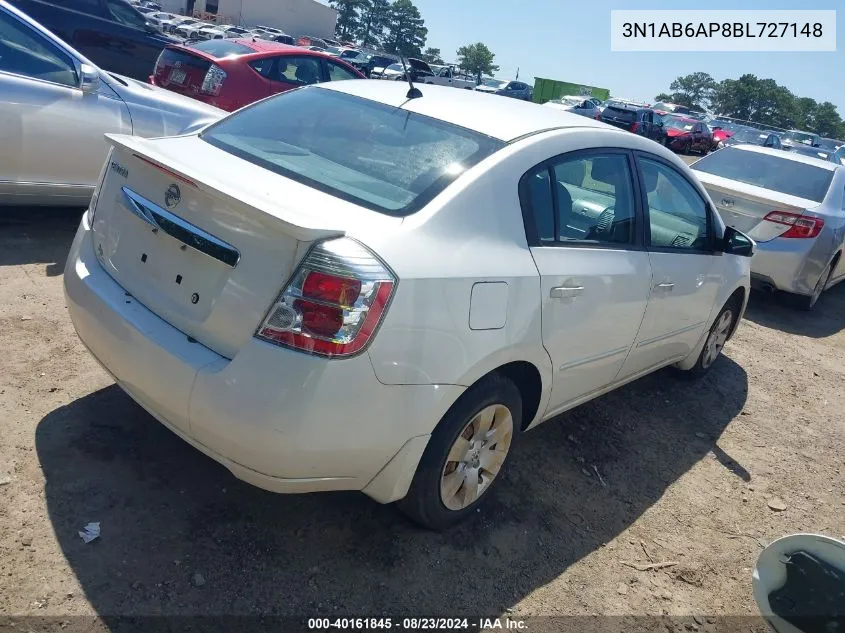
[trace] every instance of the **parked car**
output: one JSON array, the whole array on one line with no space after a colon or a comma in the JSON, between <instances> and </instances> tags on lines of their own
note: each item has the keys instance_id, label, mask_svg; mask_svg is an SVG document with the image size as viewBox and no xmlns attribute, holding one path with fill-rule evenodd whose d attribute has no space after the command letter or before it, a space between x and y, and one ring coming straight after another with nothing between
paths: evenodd
<instances>
[{"instance_id":1,"label":"parked car","mask_svg":"<svg viewBox=\"0 0 845 633\"><path fill-rule=\"evenodd\" d=\"M653 109L675 114L684 115L688 115L692 113L692 110L688 107L672 103L662 102L658 101L652 105Z\"/></svg>"},{"instance_id":2,"label":"parked car","mask_svg":"<svg viewBox=\"0 0 845 633\"><path fill-rule=\"evenodd\" d=\"M361 71L368 77L373 78L378 78L384 70L391 65L398 62L397 56L379 54L375 54L370 57L368 61L366 70Z\"/></svg>"},{"instance_id":3,"label":"parked car","mask_svg":"<svg viewBox=\"0 0 845 633\"><path fill-rule=\"evenodd\" d=\"M433 72L434 78L425 82L439 85L474 90L477 83L475 77L458 69L455 65L446 65L438 70L437 72ZM419 62L422 60L415 60L409 57L408 62ZM426 62L421 63L428 67Z\"/></svg>"},{"instance_id":4,"label":"parked car","mask_svg":"<svg viewBox=\"0 0 845 633\"><path fill-rule=\"evenodd\" d=\"M599 115L599 119L603 122L626 130L635 134L660 141L664 134L661 120L654 118L659 116L652 109L629 105L619 102L612 102L603 109Z\"/></svg>"},{"instance_id":5,"label":"parked car","mask_svg":"<svg viewBox=\"0 0 845 633\"><path fill-rule=\"evenodd\" d=\"M762 131L754 128L746 127L738 127L731 136L721 142L721 146L725 147L743 144L749 144L778 149L783 149L779 135L769 132Z\"/></svg>"},{"instance_id":6,"label":"parked car","mask_svg":"<svg viewBox=\"0 0 845 633\"><path fill-rule=\"evenodd\" d=\"M820 135L814 133L797 130L790 130L780 136L784 146L789 149L799 144L812 147L819 147L821 143L821 139Z\"/></svg>"},{"instance_id":7,"label":"parked car","mask_svg":"<svg viewBox=\"0 0 845 633\"><path fill-rule=\"evenodd\" d=\"M227 37L225 31L217 25L208 25L202 27L195 32L194 37L199 40L220 39L224 39Z\"/></svg>"},{"instance_id":8,"label":"parked car","mask_svg":"<svg viewBox=\"0 0 845 633\"><path fill-rule=\"evenodd\" d=\"M179 25L186 24L190 24L199 23L198 19L189 16L175 15L174 17L166 20L161 20L160 25L161 30L166 33L172 33Z\"/></svg>"},{"instance_id":9,"label":"parked car","mask_svg":"<svg viewBox=\"0 0 845 633\"><path fill-rule=\"evenodd\" d=\"M717 122L715 125L709 125L712 134L713 148L715 149L722 146L723 142L732 136L733 131L727 129Z\"/></svg>"},{"instance_id":10,"label":"parked car","mask_svg":"<svg viewBox=\"0 0 845 633\"><path fill-rule=\"evenodd\" d=\"M600 118L601 111L593 100L577 96L563 96L558 99L554 99L547 102L543 105L556 108L591 118L597 119Z\"/></svg>"},{"instance_id":11,"label":"parked car","mask_svg":"<svg viewBox=\"0 0 845 633\"><path fill-rule=\"evenodd\" d=\"M845 218L842 213L845 188L845 167L805 156L794 151L788 152L749 145L739 145L726 148L696 162L692 166L700 180L708 190L724 223L746 233L758 243L758 251L751 263L752 278L756 285L791 293L802 308L813 309L823 291L845 278L845 264L841 258L845 236Z\"/></svg>"},{"instance_id":12,"label":"parked car","mask_svg":"<svg viewBox=\"0 0 845 633\"><path fill-rule=\"evenodd\" d=\"M105 70L143 80L148 76L160 51L175 40L164 35L133 7L122 0L10 0L11 4L25 13Z\"/></svg>"},{"instance_id":13,"label":"parked car","mask_svg":"<svg viewBox=\"0 0 845 633\"><path fill-rule=\"evenodd\" d=\"M228 111L232 111L265 97L305 85L327 81L364 78L363 74L345 62L324 54L262 40L226 39L201 42L189 45L171 45L162 52L150 80L153 84L205 102Z\"/></svg>"},{"instance_id":14,"label":"parked car","mask_svg":"<svg viewBox=\"0 0 845 633\"><path fill-rule=\"evenodd\" d=\"M224 34L226 38L249 37L250 31L244 27L232 24L223 24L216 27L225 33Z\"/></svg>"},{"instance_id":15,"label":"parked car","mask_svg":"<svg viewBox=\"0 0 845 633\"><path fill-rule=\"evenodd\" d=\"M830 150L826 150L820 147L811 147L798 145L793 147L790 151L797 154L814 158L825 161L839 163L839 159L834 156L835 152Z\"/></svg>"},{"instance_id":16,"label":"parked car","mask_svg":"<svg viewBox=\"0 0 845 633\"><path fill-rule=\"evenodd\" d=\"M4 121L0 130L0 203L63 206L84 206L88 204L107 150L103 137L106 132L155 136L181 133L217 120L224 112L196 101L100 70L88 59L9 4L0 0L0 113Z\"/></svg>"},{"instance_id":17,"label":"parked car","mask_svg":"<svg viewBox=\"0 0 845 633\"><path fill-rule=\"evenodd\" d=\"M184 22L175 27L172 32L176 36L189 40L200 39L200 32L204 29L213 29L214 25L207 22L198 21L196 22Z\"/></svg>"},{"instance_id":18,"label":"parked car","mask_svg":"<svg viewBox=\"0 0 845 633\"><path fill-rule=\"evenodd\" d=\"M296 38L296 46L319 46L324 49L329 49L330 44L323 39L313 36L303 35Z\"/></svg>"},{"instance_id":19,"label":"parked car","mask_svg":"<svg viewBox=\"0 0 845 633\"><path fill-rule=\"evenodd\" d=\"M835 139L823 137L820 140L819 147L825 150L831 151L835 151L844 145L845 145L845 142Z\"/></svg>"},{"instance_id":20,"label":"parked car","mask_svg":"<svg viewBox=\"0 0 845 633\"><path fill-rule=\"evenodd\" d=\"M739 323L748 295L752 241L722 224L706 192L682 161L660 145L587 119L514 100L431 86L408 106L407 86L382 80L311 85L247 107L199 134L150 141L110 135L110 160L129 175L107 169L95 203L83 217L63 277L70 316L81 340L127 392L170 429L247 481L274 491L360 490L379 502L394 502L422 525L441 529L473 513L500 479L524 431L566 410L661 367L673 364L697 377L709 371ZM478 223L478 209L484 209L489 221Z\"/></svg>"},{"instance_id":21,"label":"parked car","mask_svg":"<svg viewBox=\"0 0 845 633\"><path fill-rule=\"evenodd\" d=\"M481 82L475 89L483 93L494 94L529 101L532 99L532 87L525 83L513 80L487 79Z\"/></svg>"},{"instance_id":22,"label":"parked car","mask_svg":"<svg viewBox=\"0 0 845 633\"><path fill-rule=\"evenodd\" d=\"M714 147L712 134L706 123L686 117L672 115L663 117L663 124L666 135L666 143L672 150L688 154L695 150L707 155Z\"/></svg>"},{"instance_id":23,"label":"parked car","mask_svg":"<svg viewBox=\"0 0 845 633\"><path fill-rule=\"evenodd\" d=\"M175 14L159 11L153 11L145 16L148 22L158 27L163 30L162 27L163 23L171 20L175 17Z\"/></svg>"}]
</instances>

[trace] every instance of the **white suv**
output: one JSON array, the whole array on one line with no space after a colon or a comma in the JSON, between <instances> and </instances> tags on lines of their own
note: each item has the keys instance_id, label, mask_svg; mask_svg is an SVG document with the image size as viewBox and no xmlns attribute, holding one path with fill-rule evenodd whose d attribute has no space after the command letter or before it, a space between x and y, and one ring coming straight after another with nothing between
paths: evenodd
<instances>
[{"instance_id":1,"label":"white suv","mask_svg":"<svg viewBox=\"0 0 845 633\"><path fill-rule=\"evenodd\" d=\"M170 429L248 482L278 492L358 490L383 503L401 500L402 509L425 526L441 529L472 511L496 481L524 430L631 380L671 363L695 375L708 370L739 322L748 298L751 240L723 225L700 183L677 157L652 141L573 114L514 100L425 85L417 98L400 82L358 81L321 83L258 102L195 134L151 140L115 135L98 190L81 224L67 262L65 285L70 313L81 340L127 393Z\"/></svg>"}]
</instances>

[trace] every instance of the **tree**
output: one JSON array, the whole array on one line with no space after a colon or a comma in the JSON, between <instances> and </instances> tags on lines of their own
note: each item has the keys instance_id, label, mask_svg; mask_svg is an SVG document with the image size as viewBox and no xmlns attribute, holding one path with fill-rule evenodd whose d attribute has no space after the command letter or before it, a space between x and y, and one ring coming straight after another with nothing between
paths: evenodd
<instances>
[{"instance_id":1,"label":"tree","mask_svg":"<svg viewBox=\"0 0 845 633\"><path fill-rule=\"evenodd\" d=\"M814 124L811 129L824 137L832 137L837 138L841 131L842 121L838 113L835 105L830 102L826 101L818 104L815 114Z\"/></svg>"},{"instance_id":2,"label":"tree","mask_svg":"<svg viewBox=\"0 0 845 633\"><path fill-rule=\"evenodd\" d=\"M363 3L362 0L329 0L329 4L336 9L338 13L335 31L337 37L343 40L348 40L354 38L359 28L359 17L358 12Z\"/></svg>"},{"instance_id":3,"label":"tree","mask_svg":"<svg viewBox=\"0 0 845 633\"><path fill-rule=\"evenodd\" d=\"M385 30L391 10L391 6L389 0L363 0L360 13L358 37L362 47L378 47L382 45Z\"/></svg>"},{"instance_id":4,"label":"tree","mask_svg":"<svg viewBox=\"0 0 845 633\"><path fill-rule=\"evenodd\" d=\"M689 75L676 78L669 86L671 93L661 93L654 98L658 101L670 102L696 110L706 110L711 104L717 83L707 72L696 72Z\"/></svg>"},{"instance_id":5,"label":"tree","mask_svg":"<svg viewBox=\"0 0 845 633\"><path fill-rule=\"evenodd\" d=\"M391 6L386 22L387 33L384 45L387 52L400 54L406 56L419 56L426 41L428 29L424 26L424 21L418 9L411 0L395 0Z\"/></svg>"},{"instance_id":6,"label":"tree","mask_svg":"<svg viewBox=\"0 0 845 633\"><path fill-rule=\"evenodd\" d=\"M441 52L439 48L433 48L429 47L423 52L422 57L423 60L431 64L443 64L444 62L441 56Z\"/></svg>"},{"instance_id":7,"label":"tree","mask_svg":"<svg viewBox=\"0 0 845 633\"><path fill-rule=\"evenodd\" d=\"M479 83L483 75L492 75L499 70L499 66L492 63L496 55L484 44L480 42L460 47L457 51L457 55L460 68L474 75Z\"/></svg>"}]
</instances>

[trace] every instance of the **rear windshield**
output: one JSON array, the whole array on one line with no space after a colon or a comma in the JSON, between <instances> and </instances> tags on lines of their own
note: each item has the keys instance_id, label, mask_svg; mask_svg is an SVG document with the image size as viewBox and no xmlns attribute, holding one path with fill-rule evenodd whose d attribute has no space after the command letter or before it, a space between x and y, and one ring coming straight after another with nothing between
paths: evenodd
<instances>
[{"instance_id":1,"label":"rear windshield","mask_svg":"<svg viewBox=\"0 0 845 633\"><path fill-rule=\"evenodd\" d=\"M191 45L191 48L201 51L214 57L219 58L235 55L242 55L256 52L252 48L229 40L207 40Z\"/></svg>"},{"instance_id":2,"label":"rear windshield","mask_svg":"<svg viewBox=\"0 0 845 633\"><path fill-rule=\"evenodd\" d=\"M603 114L626 122L633 122L637 120L637 111L615 106L608 106L603 110Z\"/></svg>"},{"instance_id":3,"label":"rear windshield","mask_svg":"<svg viewBox=\"0 0 845 633\"><path fill-rule=\"evenodd\" d=\"M336 196L390 215L405 216L421 208L464 171L504 146L504 142L445 122L372 101L317 87L305 87L258 103L226 118L204 131L200 138L211 144L254 164Z\"/></svg>"},{"instance_id":4,"label":"rear windshield","mask_svg":"<svg viewBox=\"0 0 845 633\"><path fill-rule=\"evenodd\" d=\"M697 161L692 165L692 169L789 195L821 203L824 199L833 177L833 170L773 155L733 148L725 148Z\"/></svg>"}]
</instances>

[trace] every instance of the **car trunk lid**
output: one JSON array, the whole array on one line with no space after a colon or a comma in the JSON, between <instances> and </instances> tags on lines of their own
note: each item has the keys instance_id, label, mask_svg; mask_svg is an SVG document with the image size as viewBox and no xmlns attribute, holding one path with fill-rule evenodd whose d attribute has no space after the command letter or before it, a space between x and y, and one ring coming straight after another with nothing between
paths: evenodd
<instances>
[{"instance_id":1,"label":"car trunk lid","mask_svg":"<svg viewBox=\"0 0 845 633\"><path fill-rule=\"evenodd\" d=\"M94 247L101 265L128 293L161 318L224 357L233 358L253 334L299 260L316 240L341 235L356 225L381 221L381 216L239 159L193 136L149 140L126 136L106 135L114 148L94 215ZM365 213L380 218L362 218Z\"/></svg>"},{"instance_id":2,"label":"car trunk lid","mask_svg":"<svg viewBox=\"0 0 845 633\"><path fill-rule=\"evenodd\" d=\"M166 47L161 53L156 63L153 75L157 85L182 94L192 96L200 93L206 74L214 62L214 59L199 52L194 52L181 48Z\"/></svg>"},{"instance_id":3,"label":"car trunk lid","mask_svg":"<svg viewBox=\"0 0 845 633\"><path fill-rule=\"evenodd\" d=\"M718 212L725 224L743 232L759 242L766 242L786 232L790 227L781 223L764 220L768 213L775 211L802 215L806 210L819 206L816 202L720 177L708 173L696 171L696 174L710 195Z\"/></svg>"}]
</instances>

